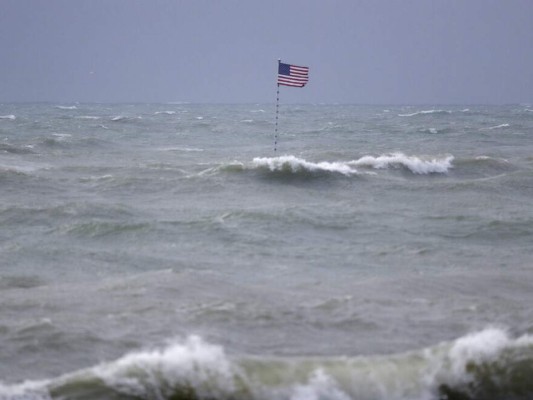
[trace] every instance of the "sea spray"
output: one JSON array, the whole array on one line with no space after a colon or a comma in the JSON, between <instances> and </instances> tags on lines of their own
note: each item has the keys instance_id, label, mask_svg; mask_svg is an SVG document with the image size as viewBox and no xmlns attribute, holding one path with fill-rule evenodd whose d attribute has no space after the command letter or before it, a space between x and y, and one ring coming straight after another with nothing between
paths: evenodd
<instances>
[{"instance_id":1,"label":"sea spray","mask_svg":"<svg viewBox=\"0 0 533 400\"><path fill-rule=\"evenodd\" d=\"M373 156L365 156L360 158L360 159L349 162L349 164L358 167L370 167L376 169L382 169L402 167L406 168L413 173L418 174L446 173L453 167L452 162L455 158L450 155L438 157L426 157L408 156L402 153L392 153L375 157Z\"/></svg>"},{"instance_id":2,"label":"sea spray","mask_svg":"<svg viewBox=\"0 0 533 400\"><path fill-rule=\"evenodd\" d=\"M329 162L325 161L319 162L310 162L300 158L290 155L286 156L269 158L253 158L253 165L260 168L266 168L271 171L286 172L291 172L295 173L302 172L328 172L339 173L348 176L358 173L355 169L350 167L347 163L341 162Z\"/></svg>"},{"instance_id":3,"label":"sea spray","mask_svg":"<svg viewBox=\"0 0 533 400\"><path fill-rule=\"evenodd\" d=\"M452 162L455 158L450 155L434 157L426 156L408 156L402 153L392 153L381 155L376 157L368 155L352 161L329 161L311 162L292 155L269 158L253 158L253 166L260 168L265 168L272 172L288 172L293 173L306 172L310 173L323 172L337 173L347 176L361 174L355 167L363 167L375 169L382 169L403 167L415 174L420 174L447 173L453 166Z\"/></svg>"},{"instance_id":4,"label":"sea spray","mask_svg":"<svg viewBox=\"0 0 533 400\"><path fill-rule=\"evenodd\" d=\"M430 348L395 355L367 357L276 357L230 357L221 346L208 343L198 336L192 336L161 349L129 354L115 361L46 381L27 382L20 385L0 385L0 397L4 400L60 398L85 399L90 394L99 398L150 399L190 399L307 400L320 399L343 400L355 399L362 400L436 400L444 398L455 399L498 399L502 398L527 399L533 396L533 384L528 377L533 370L533 337L526 335L516 338L511 338L505 330L488 328L447 343L442 343Z\"/></svg>"}]
</instances>

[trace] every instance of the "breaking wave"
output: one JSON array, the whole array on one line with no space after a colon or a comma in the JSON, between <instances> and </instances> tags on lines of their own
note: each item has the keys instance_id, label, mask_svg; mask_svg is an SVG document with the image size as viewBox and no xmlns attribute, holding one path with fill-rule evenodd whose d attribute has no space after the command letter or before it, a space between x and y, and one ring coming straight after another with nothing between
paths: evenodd
<instances>
[{"instance_id":1,"label":"breaking wave","mask_svg":"<svg viewBox=\"0 0 533 400\"><path fill-rule=\"evenodd\" d=\"M353 168L347 162L329 162L325 161L319 162L310 162L300 158L290 155L284 156L269 158L253 158L253 164L255 168L266 169L273 172L299 173L303 172L312 173L321 172L336 173L348 176L350 175L357 174L357 170Z\"/></svg>"},{"instance_id":2,"label":"breaking wave","mask_svg":"<svg viewBox=\"0 0 533 400\"><path fill-rule=\"evenodd\" d=\"M124 399L269 399L298 400L302 399L369 400L393 399L402 400L417 400L459 399L463 400L528 399L533 396L533 336L512 337L507 331L495 328L488 328L452 341L416 351L388 356L360 357L304 357L300 358L230 357L221 346L209 343L195 335L164 348L144 351L127 355L117 360L49 380L25 382L17 385L0 384L0 399L85 399L89 398Z\"/></svg>"},{"instance_id":3,"label":"breaking wave","mask_svg":"<svg viewBox=\"0 0 533 400\"><path fill-rule=\"evenodd\" d=\"M335 175L349 177L376 173L369 170L391 169L404 169L416 175L439 174L447 173L453 166L454 157L450 155L437 157L413 156L408 156L402 153L394 153L377 156L364 156L356 160L346 161L325 161L313 162L291 155L275 157L257 157L253 159L251 165L236 161L214 169L232 172L253 170L266 172L288 177L310 177L328 175ZM203 173L213 172L212 168Z\"/></svg>"},{"instance_id":4,"label":"breaking wave","mask_svg":"<svg viewBox=\"0 0 533 400\"><path fill-rule=\"evenodd\" d=\"M0 120L15 120L16 118L16 116L11 114L12 115L6 115L0 116Z\"/></svg>"},{"instance_id":5,"label":"breaking wave","mask_svg":"<svg viewBox=\"0 0 533 400\"><path fill-rule=\"evenodd\" d=\"M396 168L401 167L405 168L415 174L423 174L446 173L453 167L452 161L454 160L454 156L448 155L441 157L426 157L408 156L402 153L390 153L392 154L381 155L377 157L371 156L365 156L356 161L352 161L348 164L358 167L370 167L376 169Z\"/></svg>"},{"instance_id":6,"label":"breaking wave","mask_svg":"<svg viewBox=\"0 0 533 400\"><path fill-rule=\"evenodd\" d=\"M84 116L80 116L74 117L78 119L91 120L98 120L102 118L98 116L82 115Z\"/></svg>"},{"instance_id":7,"label":"breaking wave","mask_svg":"<svg viewBox=\"0 0 533 400\"><path fill-rule=\"evenodd\" d=\"M156 115L160 115L162 114L167 115L172 115L176 114L176 111L157 111L153 114Z\"/></svg>"},{"instance_id":8,"label":"breaking wave","mask_svg":"<svg viewBox=\"0 0 533 400\"><path fill-rule=\"evenodd\" d=\"M493 130L497 129L506 128L510 127L510 124L506 123L505 123L503 124L502 124L485 128L482 128L482 130Z\"/></svg>"},{"instance_id":9,"label":"breaking wave","mask_svg":"<svg viewBox=\"0 0 533 400\"><path fill-rule=\"evenodd\" d=\"M432 109L434 110L425 110L419 111L412 113L402 114L398 114L398 116L403 117L423 116L424 115L447 115L452 113L451 111L443 110L436 110Z\"/></svg>"},{"instance_id":10,"label":"breaking wave","mask_svg":"<svg viewBox=\"0 0 533 400\"><path fill-rule=\"evenodd\" d=\"M200 148L192 147L187 147L183 146L183 147L178 146L175 146L171 147L166 147L157 149L160 151L173 152L203 152L204 150Z\"/></svg>"},{"instance_id":11,"label":"breaking wave","mask_svg":"<svg viewBox=\"0 0 533 400\"><path fill-rule=\"evenodd\" d=\"M124 122L142 119L142 117L140 116L130 116L118 115L116 116L111 118L111 121L116 122Z\"/></svg>"}]
</instances>

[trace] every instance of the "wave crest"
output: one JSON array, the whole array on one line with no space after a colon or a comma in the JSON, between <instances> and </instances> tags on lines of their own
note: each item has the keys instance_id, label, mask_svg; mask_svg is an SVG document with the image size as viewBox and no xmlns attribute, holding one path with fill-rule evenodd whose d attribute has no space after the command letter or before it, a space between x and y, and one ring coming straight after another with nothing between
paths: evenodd
<instances>
[{"instance_id":1,"label":"wave crest","mask_svg":"<svg viewBox=\"0 0 533 400\"><path fill-rule=\"evenodd\" d=\"M26 382L19 385L0 385L0 399L39 398L67 398L71 399L94 398L220 399L267 399L271 400L330 399L345 400L353 398L365 400L397 399L401 400L418 399L432 400L441 398L470 400L511 398L516 399L530 399L533 395L533 381L529 378L533 372L533 337L528 334L514 339L504 329L489 328L447 343L403 354L369 357L264 358L260 357L234 358L227 356L222 346L208 343L198 336L193 336L162 349L143 351L127 355L115 361L46 381Z\"/></svg>"},{"instance_id":2,"label":"wave crest","mask_svg":"<svg viewBox=\"0 0 533 400\"><path fill-rule=\"evenodd\" d=\"M443 110L439 110L434 109L430 110L423 110L412 113L402 114L398 114L398 116L403 117L426 116L424 115L447 115L452 113L451 111Z\"/></svg>"},{"instance_id":3,"label":"wave crest","mask_svg":"<svg viewBox=\"0 0 533 400\"><path fill-rule=\"evenodd\" d=\"M357 174L357 170L353 168L347 162L329 162L325 161L319 162L310 162L300 158L290 155L288 156L284 156L269 158L253 158L254 167L267 169L273 172L284 172L293 173L306 172L310 173L319 172L324 172L337 173L348 176L355 174Z\"/></svg>"},{"instance_id":4,"label":"wave crest","mask_svg":"<svg viewBox=\"0 0 533 400\"><path fill-rule=\"evenodd\" d=\"M370 156L365 156L348 164L358 167L368 167L376 169L386 169L390 167L404 167L416 174L447 173L453 166L452 162L455 158L450 155L438 158L436 157L426 157L408 156L402 153L393 153L376 157Z\"/></svg>"},{"instance_id":5,"label":"wave crest","mask_svg":"<svg viewBox=\"0 0 533 400\"><path fill-rule=\"evenodd\" d=\"M376 156L364 156L356 160L346 161L322 161L314 162L291 155L275 157L257 157L253 159L251 165L236 161L230 164L219 166L216 170L231 172L252 171L265 171L276 176L293 177L341 176L349 177L367 174L375 174L375 172L361 171L361 169L380 169L403 168L414 174L445 174L453 167L454 156L449 155L437 157L423 156L408 156L402 153L393 153Z\"/></svg>"}]
</instances>

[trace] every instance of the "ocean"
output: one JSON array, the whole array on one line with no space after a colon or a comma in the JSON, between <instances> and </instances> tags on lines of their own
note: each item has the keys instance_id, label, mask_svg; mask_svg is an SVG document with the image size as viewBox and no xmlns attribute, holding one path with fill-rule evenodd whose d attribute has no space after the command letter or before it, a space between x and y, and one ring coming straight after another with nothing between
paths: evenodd
<instances>
[{"instance_id":1,"label":"ocean","mask_svg":"<svg viewBox=\"0 0 533 400\"><path fill-rule=\"evenodd\" d=\"M0 399L130 399L401 400L532 399L533 387L533 105L523 104L500 106L432 106L280 105L278 149L274 151L275 107L271 104L211 105L173 104L0 104Z\"/></svg>"}]
</instances>

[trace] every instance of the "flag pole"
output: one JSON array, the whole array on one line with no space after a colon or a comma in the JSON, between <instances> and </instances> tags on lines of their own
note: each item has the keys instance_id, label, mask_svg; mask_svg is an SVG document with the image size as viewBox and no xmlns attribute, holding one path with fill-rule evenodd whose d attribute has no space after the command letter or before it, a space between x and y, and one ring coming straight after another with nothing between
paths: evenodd
<instances>
[{"instance_id":1,"label":"flag pole","mask_svg":"<svg viewBox=\"0 0 533 400\"><path fill-rule=\"evenodd\" d=\"M279 104L279 81L277 84L277 91L276 106L276 110L275 125L274 152L278 151L277 150L278 132L278 124ZM278 74L279 72L279 66L281 62L281 59L278 59Z\"/></svg>"}]
</instances>

